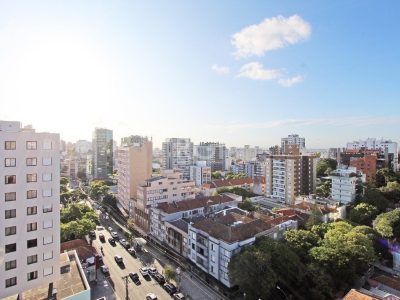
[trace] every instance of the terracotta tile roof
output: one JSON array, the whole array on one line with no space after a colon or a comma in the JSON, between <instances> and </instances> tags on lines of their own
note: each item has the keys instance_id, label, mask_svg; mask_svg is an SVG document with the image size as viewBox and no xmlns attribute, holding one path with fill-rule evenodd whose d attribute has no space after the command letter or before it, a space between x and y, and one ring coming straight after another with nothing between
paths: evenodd
<instances>
[{"instance_id":1,"label":"terracotta tile roof","mask_svg":"<svg viewBox=\"0 0 400 300\"><path fill-rule=\"evenodd\" d=\"M358 291L354 289L351 289L345 296L343 299L344 300L379 300L379 298L376 298L365 294Z\"/></svg>"},{"instance_id":2,"label":"terracotta tile roof","mask_svg":"<svg viewBox=\"0 0 400 300\"><path fill-rule=\"evenodd\" d=\"M379 283L380 283L394 289L398 291L400 291L400 280L386 275L380 275L373 278L371 278L369 279Z\"/></svg>"},{"instance_id":3,"label":"terracotta tile roof","mask_svg":"<svg viewBox=\"0 0 400 300\"><path fill-rule=\"evenodd\" d=\"M226 203L235 200L225 195L220 195L216 196L213 196L201 198L185 200L170 203L166 202L161 203L156 207L160 210L169 214L172 213L186 211L206 207L207 205L212 206L221 203Z\"/></svg>"},{"instance_id":4,"label":"terracotta tile roof","mask_svg":"<svg viewBox=\"0 0 400 300\"><path fill-rule=\"evenodd\" d=\"M259 184L265 184L266 182L266 180L264 176L255 176L254 179L254 183Z\"/></svg>"},{"instance_id":5,"label":"terracotta tile roof","mask_svg":"<svg viewBox=\"0 0 400 300\"><path fill-rule=\"evenodd\" d=\"M338 212L336 208L331 208L327 206L319 204L315 204L308 202L304 201L293 206L296 208L303 210L309 211L311 212L314 207L317 207L322 214L334 213Z\"/></svg>"},{"instance_id":6,"label":"terracotta tile roof","mask_svg":"<svg viewBox=\"0 0 400 300\"><path fill-rule=\"evenodd\" d=\"M254 181L252 178L248 177L244 178L227 180L222 180L224 179L219 180L211 181L213 182L203 184L202 187L210 189L213 188L230 187L241 186L246 184L250 184L249 185L254 183Z\"/></svg>"}]
</instances>

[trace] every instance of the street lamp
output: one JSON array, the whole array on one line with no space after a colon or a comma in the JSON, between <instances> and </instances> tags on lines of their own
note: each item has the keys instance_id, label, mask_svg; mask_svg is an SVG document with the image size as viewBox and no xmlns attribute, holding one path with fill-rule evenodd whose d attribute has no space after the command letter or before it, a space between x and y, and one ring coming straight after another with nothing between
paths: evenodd
<instances>
[{"instance_id":1,"label":"street lamp","mask_svg":"<svg viewBox=\"0 0 400 300\"><path fill-rule=\"evenodd\" d=\"M176 268L177 280L177 288L179 292L180 290L180 286L181 276L180 278L181 274L181 270L180 267L178 267Z\"/></svg>"}]
</instances>

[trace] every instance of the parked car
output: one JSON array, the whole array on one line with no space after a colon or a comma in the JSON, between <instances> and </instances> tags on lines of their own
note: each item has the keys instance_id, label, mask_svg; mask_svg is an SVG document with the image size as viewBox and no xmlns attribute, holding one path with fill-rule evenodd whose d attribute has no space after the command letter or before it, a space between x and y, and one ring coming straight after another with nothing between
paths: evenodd
<instances>
[{"instance_id":1,"label":"parked car","mask_svg":"<svg viewBox=\"0 0 400 300\"><path fill-rule=\"evenodd\" d=\"M132 256L136 256L136 252L134 248L132 247L128 248L127 250Z\"/></svg>"},{"instance_id":2,"label":"parked car","mask_svg":"<svg viewBox=\"0 0 400 300\"><path fill-rule=\"evenodd\" d=\"M114 246L116 245L115 241L112 237L108 239L109 243Z\"/></svg>"},{"instance_id":3,"label":"parked car","mask_svg":"<svg viewBox=\"0 0 400 300\"><path fill-rule=\"evenodd\" d=\"M100 265L100 269L103 274L108 275L109 275L109 269L106 265L102 265L101 267Z\"/></svg>"},{"instance_id":4,"label":"parked car","mask_svg":"<svg viewBox=\"0 0 400 300\"><path fill-rule=\"evenodd\" d=\"M117 238L119 237L117 232L116 231L112 231L114 232L111 232L111 236L115 239L119 239Z\"/></svg>"},{"instance_id":5,"label":"parked car","mask_svg":"<svg viewBox=\"0 0 400 300\"><path fill-rule=\"evenodd\" d=\"M96 234L94 230L93 230L89 232L89 235L91 239L96 239Z\"/></svg>"},{"instance_id":6,"label":"parked car","mask_svg":"<svg viewBox=\"0 0 400 300\"><path fill-rule=\"evenodd\" d=\"M176 300L184 300L186 299L184 295L181 293L177 293L173 295L173 299Z\"/></svg>"},{"instance_id":7,"label":"parked car","mask_svg":"<svg viewBox=\"0 0 400 300\"><path fill-rule=\"evenodd\" d=\"M146 295L146 300L157 300L157 296L153 293L150 293Z\"/></svg>"},{"instance_id":8,"label":"parked car","mask_svg":"<svg viewBox=\"0 0 400 300\"><path fill-rule=\"evenodd\" d=\"M171 295L172 295L177 292L177 290L175 286L171 283L165 283L164 286L163 286L166 291Z\"/></svg>"},{"instance_id":9,"label":"parked car","mask_svg":"<svg viewBox=\"0 0 400 300\"><path fill-rule=\"evenodd\" d=\"M130 271L129 275L131 279L136 285L140 284L140 282L139 275L137 273L131 272Z\"/></svg>"},{"instance_id":10,"label":"parked car","mask_svg":"<svg viewBox=\"0 0 400 300\"><path fill-rule=\"evenodd\" d=\"M157 269L155 267L151 267L147 269L149 270L148 271L151 276L153 276L157 273L158 273Z\"/></svg>"},{"instance_id":11,"label":"parked car","mask_svg":"<svg viewBox=\"0 0 400 300\"><path fill-rule=\"evenodd\" d=\"M103 233L99 233L99 240L104 243L105 241L105 237Z\"/></svg>"},{"instance_id":12,"label":"parked car","mask_svg":"<svg viewBox=\"0 0 400 300\"><path fill-rule=\"evenodd\" d=\"M161 285L163 285L165 283L165 279L164 276L159 273L157 273L152 277Z\"/></svg>"},{"instance_id":13,"label":"parked car","mask_svg":"<svg viewBox=\"0 0 400 300\"><path fill-rule=\"evenodd\" d=\"M115 260L118 264L123 263L123 258L119 255L115 255L114 258Z\"/></svg>"},{"instance_id":14,"label":"parked car","mask_svg":"<svg viewBox=\"0 0 400 300\"><path fill-rule=\"evenodd\" d=\"M108 227L108 231L112 232L113 230L113 228L112 227Z\"/></svg>"},{"instance_id":15,"label":"parked car","mask_svg":"<svg viewBox=\"0 0 400 300\"><path fill-rule=\"evenodd\" d=\"M131 246L130 245L125 239L120 239L119 241L122 246L127 249Z\"/></svg>"},{"instance_id":16,"label":"parked car","mask_svg":"<svg viewBox=\"0 0 400 300\"><path fill-rule=\"evenodd\" d=\"M149 268L147 267L141 267L139 270L143 277L150 276L149 273Z\"/></svg>"}]
</instances>

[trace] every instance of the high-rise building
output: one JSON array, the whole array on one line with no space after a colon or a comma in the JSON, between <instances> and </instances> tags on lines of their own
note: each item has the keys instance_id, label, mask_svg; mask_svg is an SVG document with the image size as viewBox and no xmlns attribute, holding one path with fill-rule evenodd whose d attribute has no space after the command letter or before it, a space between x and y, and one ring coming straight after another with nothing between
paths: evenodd
<instances>
[{"instance_id":1,"label":"high-rise building","mask_svg":"<svg viewBox=\"0 0 400 300\"><path fill-rule=\"evenodd\" d=\"M93 177L96 179L105 179L113 173L113 131L108 129L100 128L96 128L93 133L93 139L92 143L93 151Z\"/></svg>"},{"instance_id":2,"label":"high-rise building","mask_svg":"<svg viewBox=\"0 0 400 300\"><path fill-rule=\"evenodd\" d=\"M356 190L357 184L361 181L365 181L365 175L361 174L355 167L351 167L347 168L343 167L337 169L332 172L330 176L332 180L332 184L331 191L332 199L347 204L355 200L356 194Z\"/></svg>"},{"instance_id":3,"label":"high-rise building","mask_svg":"<svg viewBox=\"0 0 400 300\"><path fill-rule=\"evenodd\" d=\"M60 227L59 185L60 179L60 141L59 134L51 133L38 133L30 126L22 127L20 122L0 121L0 161L3 165L0 169L0 187L2 202L0 209L0 223L3 230L0 234L0 260L2 268L0 275L0 298L12 296L42 285L53 283L59 279Z\"/></svg>"},{"instance_id":4,"label":"high-rise building","mask_svg":"<svg viewBox=\"0 0 400 300\"><path fill-rule=\"evenodd\" d=\"M195 162L198 161L207 161L207 166L211 167L211 172L218 171L222 171L226 170L226 166L227 150L225 144L212 142L202 142L198 145L194 145L194 158Z\"/></svg>"},{"instance_id":5,"label":"high-rise building","mask_svg":"<svg viewBox=\"0 0 400 300\"><path fill-rule=\"evenodd\" d=\"M189 180L190 176L190 166L193 165L193 144L190 140L190 138L168 138L162 145L163 159L162 163L164 169L179 169L182 171L183 179Z\"/></svg>"},{"instance_id":6,"label":"high-rise building","mask_svg":"<svg viewBox=\"0 0 400 300\"><path fill-rule=\"evenodd\" d=\"M285 153L287 145L299 145L300 150L305 148L305 138L301 137L300 138L298 134L292 134L290 135L287 136L289 137L281 138L281 149L282 153Z\"/></svg>"},{"instance_id":7,"label":"high-rise building","mask_svg":"<svg viewBox=\"0 0 400 300\"><path fill-rule=\"evenodd\" d=\"M133 206L132 199L137 199L137 186L144 184L145 180L150 178L152 173L152 141L144 137L133 141L123 142L123 146L119 148L117 158L118 182L118 191L117 198L123 208L131 214Z\"/></svg>"},{"instance_id":8,"label":"high-rise building","mask_svg":"<svg viewBox=\"0 0 400 300\"><path fill-rule=\"evenodd\" d=\"M78 140L75 144L75 152L78 154L82 154L86 155L92 148L92 145L90 141L84 140Z\"/></svg>"},{"instance_id":9,"label":"high-rise building","mask_svg":"<svg viewBox=\"0 0 400 300\"><path fill-rule=\"evenodd\" d=\"M211 182L211 167L207 166L207 165L206 161L197 161L195 166L190 166L190 180L194 181L196 185L196 186L200 186L204 183Z\"/></svg>"}]
</instances>

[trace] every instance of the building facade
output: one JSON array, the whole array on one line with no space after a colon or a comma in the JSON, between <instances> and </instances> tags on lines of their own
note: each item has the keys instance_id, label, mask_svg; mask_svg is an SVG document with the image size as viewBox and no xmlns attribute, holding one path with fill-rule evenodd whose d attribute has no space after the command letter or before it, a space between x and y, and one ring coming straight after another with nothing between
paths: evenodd
<instances>
[{"instance_id":1,"label":"building facade","mask_svg":"<svg viewBox=\"0 0 400 300\"><path fill-rule=\"evenodd\" d=\"M190 166L190 180L195 182L195 186L200 186L204 183L211 182L211 176L212 170L211 172L211 167L207 166L207 165L206 161L198 161L195 166Z\"/></svg>"},{"instance_id":2,"label":"building facade","mask_svg":"<svg viewBox=\"0 0 400 300\"><path fill-rule=\"evenodd\" d=\"M226 160L228 155L227 150L225 144L212 142L202 142L198 145L194 146L194 162L201 161L207 161L207 166L211 167L211 172L218 171L222 171L226 170Z\"/></svg>"},{"instance_id":3,"label":"building facade","mask_svg":"<svg viewBox=\"0 0 400 300\"><path fill-rule=\"evenodd\" d=\"M365 181L365 175L360 174L355 167L351 167L347 168L339 168L333 171L330 176L332 180L332 184L331 191L332 199L340 202L346 204L350 203L354 201L356 196L356 189L357 185L360 181Z\"/></svg>"},{"instance_id":4,"label":"building facade","mask_svg":"<svg viewBox=\"0 0 400 300\"><path fill-rule=\"evenodd\" d=\"M293 134L289 135L287 136L289 137L281 138L281 154L286 153L286 149L287 145L299 145L300 150L301 149L305 149L305 138L301 137L297 134Z\"/></svg>"},{"instance_id":5,"label":"building facade","mask_svg":"<svg viewBox=\"0 0 400 300\"><path fill-rule=\"evenodd\" d=\"M96 128L93 133L92 148L93 146L93 164L92 162L93 170L93 177L96 179L107 179L113 172L113 131L108 129L100 128Z\"/></svg>"},{"instance_id":6,"label":"building facade","mask_svg":"<svg viewBox=\"0 0 400 300\"><path fill-rule=\"evenodd\" d=\"M184 179L189 180L190 178L190 168L193 164L193 144L190 140L190 138L168 138L162 145L162 164L164 169L181 169L182 173Z\"/></svg>"},{"instance_id":7,"label":"building facade","mask_svg":"<svg viewBox=\"0 0 400 300\"><path fill-rule=\"evenodd\" d=\"M30 126L22 128L21 123L17 122L0 121L0 160L3 166L0 170L0 176L4 179L0 180L0 189L3 199L3 203L0 207L0 223L4 231L0 235L0 261L4 267L0 273L0 298L18 294L44 284L54 283L59 277L60 229L60 143L59 134L49 133L38 133Z\"/></svg>"},{"instance_id":8,"label":"building facade","mask_svg":"<svg viewBox=\"0 0 400 300\"><path fill-rule=\"evenodd\" d=\"M118 182L118 190L117 199L125 210L131 214L133 210L133 199L137 199L137 187L144 184L145 180L151 178L152 170L152 142L146 138L141 138L134 142L125 145L119 148L117 158Z\"/></svg>"}]
</instances>

